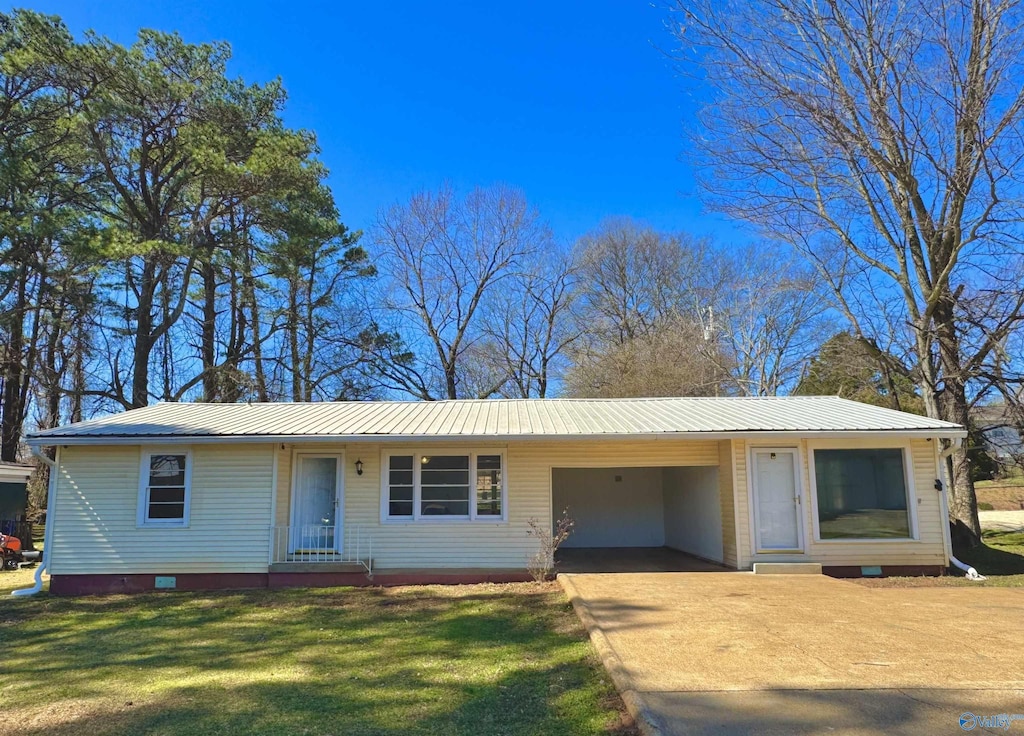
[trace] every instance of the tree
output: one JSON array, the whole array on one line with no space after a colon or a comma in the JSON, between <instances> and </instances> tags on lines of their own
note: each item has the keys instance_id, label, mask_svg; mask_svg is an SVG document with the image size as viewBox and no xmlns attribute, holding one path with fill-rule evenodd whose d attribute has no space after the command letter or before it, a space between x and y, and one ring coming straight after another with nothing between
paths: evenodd
<instances>
[{"instance_id":1,"label":"tree","mask_svg":"<svg viewBox=\"0 0 1024 736\"><path fill-rule=\"evenodd\" d=\"M743 396L773 396L793 389L807 360L821 344L822 335L828 333L832 319L830 306L823 293L823 285L814 270L798 260L789 249L778 244L762 243L754 246L726 249L714 254L704 269L719 272L717 306L707 314L705 328L714 335L719 350L707 354L721 358L720 369L729 374L729 391Z\"/></svg>"},{"instance_id":2,"label":"tree","mask_svg":"<svg viewBox=\"0 0 1024 736\"><path fill-rule=\"evenodd\" d=\"M557 253L543 253L519 275L508 283L491 302L483 323L484 339L480 357L491 362L487 375L507 375L507 384L501 391L502 395L519 398L546 398L552 387L563 376L568 352L581 336L581 327L571 319L571 311L578 293L577 269L570 254Z\"/></svg>"},{"instance_id":3,"label":"tree","mask_svg":"<svg viewBox=\"0 0 1024 736\"><path fill-rule=\"evenodd\" d=\"M0 461L17 461L20 450L21 435L35 393L48 409L43 415L44 426L52 426L61 397L67 364L63 347L74 331L84 352L82 318L89 305L90 264L95 262L90 248L96 228L83 218L83 209L91 200L90 182L67 174L82 158L83 152L68 132L66 122L80 104L80 90L62 92L53 88L52 57L69 54L73 42L58 20L27 11L16 11L10 15L0 15L0 80L4 93L0 108L0 333Z\"/></svg>"},{"instance_id":4,"label":"tree","mask_svg":"<svg viewBox=\"0 0 1024 736\"><path fill-rule=\"evenodd\" d=\"M848 332L840 332L827 340L805 366L803 374L793 393L797 395L833 395L883 407L920 414L924 414L924 404L912 381L902 374L891 369L894 360L890 357L882 356L878 348Z\"/></svg>"},{"instance_id":5,"label":"tree","mask_svg":"<svg viewBox=\"0 0 1024 736\"><path fill-rule=\"evenodd\" d=\"M928 415L967 425L972 382L990 370L995 350L1021 320L1024 294L1019 288L1022 263L1020 244L1021 117L1024 107L1021 9L1017 3L992 0L935 3L927 0L858 0L722 2L715 0L679 0L680 19L673 27L686 69L696 69L711 93L699 116L701 127L694 139L708 168L704 181L712 206L761 225L768 235L798 245L816 265L859 338L905 346L908 363L890 365L917 384ZM964 451L951 457L951 513L979 535L976 499Z\"/></svg>"},{"instance_id":6,"label":"tree","mask_svg":"<svg viewBox=\"0 0 1024 736\"><path fill-rule=\"evenodd\" d=\"M712 396L722 394L729 375L719 367L723 361L709 358L703 328L694 322L681 320L677 322L664 321L652 330L622 342L603 346L600 352L578 353L567 375L565 389L568 396L602 398L674 396Z\"/></svg>"},{"instance_id":7,"label":"tree","mask_svg":"<svg viewBox=\"0 0 1024 736\"><path fill-rule=\"evenodd\" d=\"M379 325L365 340L373 369L384 389L402 391L424 400L471 397L485 398L499 392L510 378L501 366L488 375L479 374L484 363L475 360L470 371L465 359L483 337L481 319L490 300L523 272L529 258L552 247L550 232L520 191L504 185L486 189L476 189L460 200L447 186L436 193L417 193L406 205L396 205L380 213L372 237L384 277L381 320L392 322L391 327Z\"/></svg>"}]
</instances>

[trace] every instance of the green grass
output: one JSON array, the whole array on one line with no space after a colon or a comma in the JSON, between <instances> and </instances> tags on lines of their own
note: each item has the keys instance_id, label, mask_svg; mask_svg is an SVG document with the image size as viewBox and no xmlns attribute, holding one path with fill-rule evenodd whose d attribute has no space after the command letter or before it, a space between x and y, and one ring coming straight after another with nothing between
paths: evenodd
<instances>
[{"instance_id":1,"label":"green grass","mask_svg":"<svg viewBox=\"0 0 1024 736\"><path fill-rule=\"evenodd\" d=\"M346 735L451 734L633 734L620 700L558 586L521 584L481 586L176 593L70 599L41 595L26 599L0 598L0 698L6 724L15 724L18 735L103 734L342 734ZM3 589L27 583L32 575L27 571L0 578Z\"/></svg>"}]
</instances>

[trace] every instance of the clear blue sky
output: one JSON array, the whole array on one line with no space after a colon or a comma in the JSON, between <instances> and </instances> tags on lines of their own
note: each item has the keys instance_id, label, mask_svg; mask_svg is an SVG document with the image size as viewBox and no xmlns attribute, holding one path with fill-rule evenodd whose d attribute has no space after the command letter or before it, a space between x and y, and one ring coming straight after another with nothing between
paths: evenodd
<instances>
[{"instance_id":1,"label":"clear blue sky","mask_svg":"<svg viewBox=\"0 0 1024 736\"><path fill-rule=\"evenodd\" d=\"M679 159L684 151L682 121L694 111L687 85L658 48L671 48L663 5L642 0L478 2L335 2L211 0L35 0L29 8L61 16L76 35L89 28L127 45L141 27L180 32L187 42L227 40L233 47L232 72L257 83L281 76L288 93L287 124L316 130L343 220L352 228L367 228L378 209L448 180L461 189L503 181L521 187L562 239L571 240L594 226L606 215L631 215L663 228L736 239L737 232L719 217L703 214L690 169Z\"/></svg>"}]
</instances>

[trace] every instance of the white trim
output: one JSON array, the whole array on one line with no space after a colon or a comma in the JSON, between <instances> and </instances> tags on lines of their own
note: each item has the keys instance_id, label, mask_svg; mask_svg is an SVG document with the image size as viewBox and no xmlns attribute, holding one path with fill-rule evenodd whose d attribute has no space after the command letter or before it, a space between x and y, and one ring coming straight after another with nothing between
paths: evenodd
<instances>
[{"instance_id":1,"label":"white trim","mask_svg":"<svg viewBox=\"0 0 1024 736\"><path fill-rule=\"evenodd\" d=\"M736 448L733 441L729 439L729 461L731 469L731 489L733 501L733 509L735 554L736 558L735 567L740 570L745 569L746 554L740 545L746 543L740 541L745 537L741 534L740 523L738 469L736 459ZM745 472L749 480L749 468L745 468Z\"/></svg>"},{"instance_id":2,"label":"white trim","mask_svg":"<svg viewBox=\"0 0 1024 736\"><path fill-rule=\"evenodd\" d=\"M507 454L504 448L492 447L446 447L440 449L445 455L469 457L469 494L469 515L421 515L421 459L425 453L421 447L405 448L383 448L380 453L380 520L382 524L392 525L411 524L439 524L448 523L499 524L508 522L508 471ZM477 458L482 455L498 455L501 459L501 516L481 515L477 513L477 491L476 486ZM389 460L390 456L413 456L413 483L412 516L390 516L389 473Z\"/></svg>"},{"instance_id":3,"label":"white trim","mask_svg":"<svg viewBox=\"0 0 1024 736\"><path fill-rule=\"evenodd\" d=\"M722 431L710 432L701 431L553 434L349 434L325 435L284 434L250 435L152 435L126 434L62 435L33 436L26 439L28 446L79 445L136 445L150 442L162 444L296 443L307 442L348 443L352 442L381 443L397 442L422 444L436 442L472 443L497 442L607 441L640 440L707 440L738 439L758 441L789 440L800 438L870 439L876 437L920 438L939 437L966 437L966 431L958 427L921 427L902 429Z\"/></svg>"},{"instance_id":4,"label":"white trim","mask_svg":"<svg viewBox=\"0 0 1024 736\"><path fill-rule=\"evenodd\" d=\"M272 564L274 557L275 534L274 529L276 526L276 513L278 500L279 484L278 473L279 475L279 446L275 442L272 446L271 500L270 507L270 517L268 529L268 564Z\"/></svg>"},{"instance_id":5,"label":"white trim","mask_svg":"<svg viewBox=\"0 0 1024 736\"><path fill-rule=\"evenodd\" d=\"M805 524L803 475L802 470L803 460L800 446L779 446L748 443L746 449L749 511L751 527L752 556L765 554L794 555L806 553L806 535L804 529ZM762 546L760 535L758 494L757 490L755 452L765 452L790 453L793 462L795 503L794 508L797 536L797 546L792 548L768 548Z\"/></svg>"},{"instance_id":6,"label":"white trim","mask_svg":"<svg viewBox=\"0 0 1024 736\"><path fill-rule=\"evenodd\" d=\"M179 446L148 445L140 447L139 468L139 475L136 524L137 528L188 528L190 524L190 516L194 457L190 446ZM168 455L185 455L183 515L181 519L148 519L149 501L150 457L163 454Z\"/></svg>"},{"instance_id":7,"label":"white trim","mask_svg":"<svg viewBox=\"0 0 1024 736\"><path fill-rule=\"evenodd\" d=\"M334 546L329 550L319 550L339 552L343 549L344 507L345 452L341 450L334 452L319 452L293 448L291 458L291 483L289 495L289 526L292 531L299 526L296 521L296 506L300 460L304 458L330 458L336 460L335 519L334 525L335 531ZM287 548L289 555L299 550L295 547L291 531L289 535Z\"/></svg>"},{"instance_id":8,"label":"white trim","mask_svg":"<svg viewBox=\"0 0 1024 736\"><path fill-rule=\"evenodd\" d=\"M822 441L808 442L808 474L811 491L811 519L815 544L830 545L843 544L920 543L917 509L918 502L913 471L913 449L909 441L900 441L881 437L878 441L869 441L853 444ZM817 449L844 450L897 449L902 451L908 518L910 529L910 537L846 538L821 539L817 500L817 490L814 455Z\"/></svg>"}]
</instances>

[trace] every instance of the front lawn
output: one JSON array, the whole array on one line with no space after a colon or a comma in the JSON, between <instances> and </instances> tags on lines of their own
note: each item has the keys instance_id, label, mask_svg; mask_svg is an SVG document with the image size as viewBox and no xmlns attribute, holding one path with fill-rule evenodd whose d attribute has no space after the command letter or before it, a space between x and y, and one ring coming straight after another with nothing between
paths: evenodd
<instances>
[{"instance_id":1,"label":"front lawn","mask_svg":"<svg viewBox=\"0 0 1024 736\"><path fill-rule=\"evenodd\" d=\"M29 599L0 598L0 702L4 721L22 736L38 734L266 734L281 735L460 734L633 734L620 700L558 586L510 585L180 593L69 599L42 594ZM0 577L1 594L30 580L26 572Z\"/></svg>"}]
</instances>

